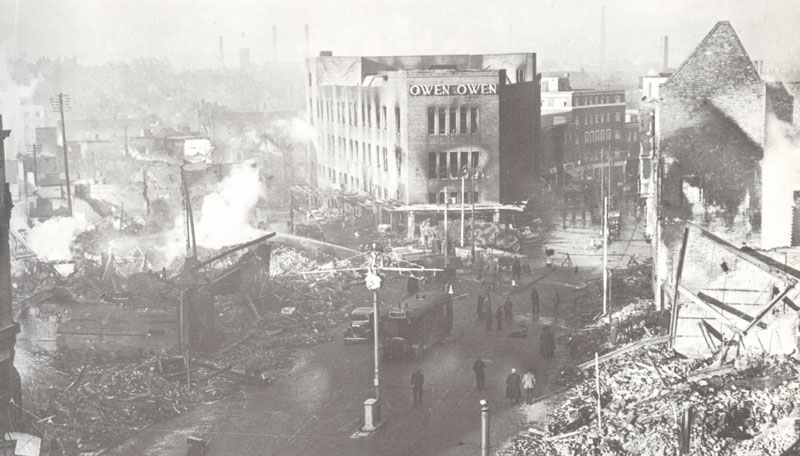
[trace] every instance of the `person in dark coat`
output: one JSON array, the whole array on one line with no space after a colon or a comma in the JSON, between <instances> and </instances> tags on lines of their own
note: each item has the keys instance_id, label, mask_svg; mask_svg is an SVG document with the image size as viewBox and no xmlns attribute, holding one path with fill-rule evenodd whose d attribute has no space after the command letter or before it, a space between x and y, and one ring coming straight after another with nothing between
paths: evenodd
<instances>
[{"instance_id":1,"label":"person in dark coat","mask_svg":"<svg viewBox=\"0 0 800 456\"><path fill-rule=\"evenodd\" d=\"M475 374L476 384L476 388L480 391L484 389L485 385L485 364L482 359L478 358L473 365L473 370Z\"/></svg>"},{"instance_id":2,"label":"person in dark coat","mask_svg":"<svg viewBox=\"0 0 800 456\"><path fill-rule=\"evenodd\" d=\"M516 285L519 286L519 282L521 278L521 276L522 268L521 263L518 257L515 257L512 264L512 278L515 282Z\"/></svg>"},{"instance_id":3,"label":"person in dark coat","mask_svg":"<svg viewBox=\"0 0 800 456\"><path fill-rule=\"evenodd\" d=\"M534 323L538 321L540 312L540 300L538 292L536 288L533 288L531 294L531 301L532 319Z\"/></svg>"},{"instance_id":4,"label":"person in dark coat","mask_svg":"<svg viewBox=\"0 0 800 456\"><path fill-rule=\"evenodd\" d=\"M413 397L413 405L416 406L422 404L422 397L424 380L424 376L420 368L414 371L411 377L411 382Z\"/></svg>"},{"instance_id":5,"label":"person in dark coat","mask_svg":"<svg viewBox=\"0 0 800 456\"><path fill-rule=\"evenodd\" d=\"M516 369L511 368L511 372L506 379L506 398L514 402L515 404L520 402L522 394L521 389L521 377L517 374Z\"/></svg>"},{"instance_id":6,"label":"person in dark coat","mask_svg":"<svg viewBox=\"0 0 800 456\"><path fill-rule=\"evenodd\" d=\"M555 346L554 336L550 327L544 327L540 336L540 353L542 357L548 360L552 358L554 354Z\"/></svg>"},{"instance_id":7,"label":"person in dark coat","mask_svg":"<svg viewBox=\"0 0 800 456\"><path fill-rule=\"evenodd\" d=\"M509 326L513 321L513 303L510 298L510 296L508 296L503 306L505 315L505 319L508 324L509 322Z\"/></svg>"},{"instance_id":8,"label":"person in dark coat","mask_svg":"<svg viewBox=\"0 0 800 456\"><path fill-rule=\"evenodd\" d=\"M497 331L501 331L502 329L502 322L504 317L503 306L498 306L495 315L497 327Z\"/></svg>"}]
</instances>

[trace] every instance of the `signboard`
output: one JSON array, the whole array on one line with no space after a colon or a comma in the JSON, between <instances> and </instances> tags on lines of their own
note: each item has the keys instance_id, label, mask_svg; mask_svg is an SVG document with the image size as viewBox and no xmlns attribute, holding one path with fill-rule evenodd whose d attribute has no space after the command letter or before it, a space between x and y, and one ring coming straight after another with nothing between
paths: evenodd
<instances>
[{"instance_id":1,"label":"signboard","mask_svg":"<svg viewBox=\"0 0 800 456\"><path fill-rule=\"evenodd\" d=\"M465 84L413 84L409 86L409 94L412 96L455 96L478 95L497 95L497 86L493 83L479 83L477 84L467 83Z\"/></svg>"}]
</instances>

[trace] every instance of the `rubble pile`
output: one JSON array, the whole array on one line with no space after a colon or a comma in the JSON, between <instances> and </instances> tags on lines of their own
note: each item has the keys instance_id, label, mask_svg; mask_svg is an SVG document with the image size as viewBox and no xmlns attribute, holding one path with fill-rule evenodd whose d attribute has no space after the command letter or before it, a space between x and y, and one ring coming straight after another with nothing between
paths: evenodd
<instances>
[{"instance_id":1,"label":"rubble pile","mask_svg":"<svg viewBox=\"0 0 800 456\"><path fill-rule=\"evenodd\" d=\"M84 360L85 364L75 363L75 357L60 352L54 361L55 367L67 375L63 384L51 385L51 393L37 401L28 400L26 407L32 407L30 414L39 418L37 425L44 428L47 436L66 454L81 454L101 450L128 438L130 434L156 422L167 419L182 413L198 403L217 399L233 392L234 383L222 376L214 376L212 371L202 368L193 368L190 375L192 385L187 388L185 370L177 375L165 376L158 372L156 358L150 357L137 359L108 361Z\"/></svg>"},{"instance_id":2,"label":"rubble pile","mask_svg":"<svg viewBox=\"0 0 800 456\"><path fill-rule=\"evenodd\" d=\"M603 454L628 455L648 455L677 454L680 418L684 406L692 405L695 415L691 431L691 455L746 455L779 454L794 442L777 425L789 426L783 420L800 412L800 383L796 361L782 358L752 358L740 360L735 367L723 367L696 369L700 364L675 355L662 344L637 349L606 361L600 368L603 435L599 442L589 436L597 430L595 376L593 372L568 392L565 400L547 415L548 439L558 455L591 454L597 449ZM540 454L535 452L517 451L505 455ZM525 449L525 444L517 442L513 446ZM529 434L528 439L545 439Z\"/></svg>"}]
</instances>

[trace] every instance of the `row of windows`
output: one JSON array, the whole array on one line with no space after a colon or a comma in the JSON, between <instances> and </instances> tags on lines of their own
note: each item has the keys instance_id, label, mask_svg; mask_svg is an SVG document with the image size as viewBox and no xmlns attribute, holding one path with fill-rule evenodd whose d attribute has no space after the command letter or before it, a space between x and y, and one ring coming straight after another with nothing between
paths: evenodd
<instances>
[{"instance_id":1,"label":"row of windows","mask_svg":"<svg viewBox=\"0 0 800 456\"><path fill-rule=\"evenodd\" d=\"M380 198L389 199L389 192L388 188L379 186L370 181L360 179L345 172L339 172L332 168L324 165L319 165L320 170L328 179L332 183L341 185L350 190L355 191L363 191ZM397 190L396 198L400 200L400 190Z\"/></svg>"},{"instance_id":2,"label":"row of windows","mask_svg":"<svg viewBox=\"0 0 800 456\"><path fill-rule=\"evenodd\" d=\"M343 125L358 126L372 128L374 122L376 129L388 130L388 111L387 106L383 105L379 107L370 103L362 104L354 102L335 101L327 99L317 99L317 117L329 123L335 123ZM401 113L399 105L394 107L394 118L395 130L399 135L401 128Z\"/></svg>"},{"instance_id":3,"label":"row of windows","mask_svg":"<svg viewBox=\"0 0 800 456\"><path fill-rule=\"evenodd\" d=\"M459 178L468 170L473 172L478 169L480 158L480 153L476 151L471 152L465 151L459 152L449 152L429 153L428 164L428 178L438 178L442 179L451 178Z\"/></svg>"},{"instance_id":4,"label":"row of windows","mask_svg":"<svg viewBox=\"0 0 800 456\"><path fill-rule=\"evenodd\" d=\"M603 113L588 114L575 113L575 125L590 125L597 124L610 123L612 118L611 113L607 112ZM614 122L621 122L622 118L622 114L619 112L615 112L613 116Z\"/></svg>"},{"instance_id":5,"label":"row of windows","mask_svg":"<svg viewBox=\"0 0 800 456\"><path fill-rule=\"evenodd\" d=\"M332 135L327 135L326 140L326 149L328 152L328 158L337 161L359 162L363 164L371 167L374 161L376 169L380 170L382 166L384 172L388 172L389 166L388 148L375 146L374 149L372 143L361 142ZM398 175L402 174L403 155L401 147L395 147L395 161Z\"/></svg>"},{"instance_id":6,"label":"row of windows","mask_svg":"<svg viewBox=\"0 0 800 456\"><path fill-rule=\"evenodd\" d=\"M449 197L449 203L460 204L461 202L461 192L446 192L442 191L437 193L428 193L428 203L433 204L445 204L445 198ZM479 201L479 192L473 192L464 192L464 203L469 204Z\"/></svg>"},{"instance_id":7,"label":"row of windows","mask_svg":"<svg viewBox=\"0 0 800 456\"><path fill-rule=\"evenodd\" d=\"M590 105L594 105L616 103L620 103L624 102L624 96L621 94L617 94L615 95L604 95L582 96L578 96L575 101L578 106Z\"/></svg>"},{"instance_id":8,"label":"row of windows","mask_svg":"<svg viewBox=\"0 0 800 456\"><path fill-rule=\"evenodd\" d=\"M478 132L479 124L479 111L477 107L463 106L458 107L429 107L427 111L427 127L428 135L439 135L474 134Z\"/></svg>"}]
</instances>

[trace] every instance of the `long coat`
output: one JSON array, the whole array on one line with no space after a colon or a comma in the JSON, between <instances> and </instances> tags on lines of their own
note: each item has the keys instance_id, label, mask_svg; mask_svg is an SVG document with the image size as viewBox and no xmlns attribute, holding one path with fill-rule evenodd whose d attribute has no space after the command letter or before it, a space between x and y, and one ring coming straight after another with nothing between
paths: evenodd
<instances>
[{"instance_id":1,"label":"long coat","mask_svg":"<svg viewBox=\"0 0 800 456\"><path fill-rule=\"evenodd\" d=\"M521 395L521 377L516 373L510 373L506 380L506 398L513 399L519 398Z\"/></svg>"}]
</instances>

